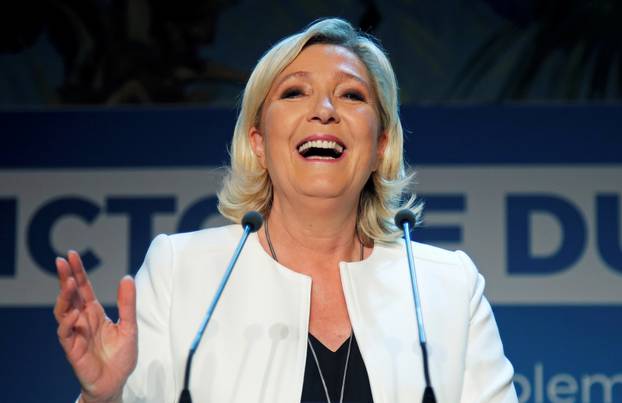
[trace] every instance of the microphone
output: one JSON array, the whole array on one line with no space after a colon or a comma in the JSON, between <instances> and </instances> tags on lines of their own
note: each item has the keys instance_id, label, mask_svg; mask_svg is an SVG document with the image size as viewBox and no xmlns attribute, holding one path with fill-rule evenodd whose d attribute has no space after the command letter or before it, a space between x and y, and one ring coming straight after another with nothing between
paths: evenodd
<instances>
[{"instance_id":1,"label":"microphone","mask_svg":"<svg viewBox=\"0 0 622 403\"><path fill-rule=\"evenodd\" d=\"M411 244L410 231L415 226L416 220L415 214L410 209L401 209L395 216L395 225L403 231L410 275L412 292L414 301L420 346L422 352L425 382L425 388L422 401L424 403L436 403L436 398L430 380L427 349L427 345L419 292Z\"/></svg>"},{"instance_id":2,"label":"microphone","mask_svg":"<svg viewBox=\"0 0 622 403\"><path fill-rule=\"evenodd\" d=\"M250 233L255 232L262 226L263 218L260 213L253 211L249 211L243 217L241 222L244 232L235 250L227 268L222 278L214 297L211 302L204 318L191 345L186 363L184 379L184 385L179 399L179 403L193 403L189 389L189 383L192 360L202 338L202 336L211 318L217 304L227 283L245 243Z\"/></svg>"}]
</instances>

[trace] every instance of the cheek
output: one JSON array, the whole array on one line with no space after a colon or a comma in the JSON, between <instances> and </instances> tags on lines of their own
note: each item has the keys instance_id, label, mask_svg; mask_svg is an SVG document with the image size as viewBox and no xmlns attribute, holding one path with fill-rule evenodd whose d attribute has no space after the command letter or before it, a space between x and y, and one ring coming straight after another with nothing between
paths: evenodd
<instances>
[{"instance_id":1,"label":"cheek","mask_svg":"<svg viewBox=\"0 0 622 403\"><path fill-rule=\"evenodd\" d=\"M300 100L296 102L289 102L282 100L280 101L276 101L269 104L262 115L262 117L267 123L269 122L281 124L290 121L295 121L306 115L308 110L308 106L306 102Z\"/></svg>"},{"instance_id":2,"label":"cheek","mask_svg":"<svg viewBox=\"0 0 622 403\"><path fill-rule=\"evenodd\" d=\"M379 140L381 133L381 129L379 120L375 112L371 111L368 109L364 109L358 112L353 120L353 130L365 139L365 142L368 142L370 148L374 153L374 158L379 145Z\"/></svg>"},{"instance_id":3,"label":"cheek","mask_svg":"<svg viewBox=\"0 0 622 403\"><path fill-rule=\"evenodd\" d=\"M280 104L272 104L265 112L262 116L262 127L267 136L268 139L275 143L282 140L287 139L293 135L300 121L301 114L298 108Z\"/></svg>"}]
</instances>

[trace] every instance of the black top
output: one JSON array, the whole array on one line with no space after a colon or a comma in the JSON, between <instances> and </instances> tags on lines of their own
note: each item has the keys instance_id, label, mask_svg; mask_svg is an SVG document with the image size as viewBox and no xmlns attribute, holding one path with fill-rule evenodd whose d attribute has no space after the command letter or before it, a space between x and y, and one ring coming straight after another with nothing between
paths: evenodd
<instances>
[{"instance_id":1,"label":"black top","mask_svg":"<svg viewBox=\"0 0 622 403\"><path fill-rule=\"evenodd\" d=\"M337 351L333 352L326 347L310 333L309 338L316 353L330 396L332 403L339 403L344 371L348 349L348 339L341 345ZM352 343L344 390L344 403L373 403L367 371L354 335L352 333ZM316 363L310 348L308 346L301 403L327 403L326 395Z\"/></svg>"}]
</instances>

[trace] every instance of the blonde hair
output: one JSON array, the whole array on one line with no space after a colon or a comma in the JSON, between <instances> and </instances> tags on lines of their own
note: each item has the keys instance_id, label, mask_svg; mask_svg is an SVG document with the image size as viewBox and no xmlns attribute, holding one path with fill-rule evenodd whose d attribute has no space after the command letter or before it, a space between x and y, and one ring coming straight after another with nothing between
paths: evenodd
<instances>
[{"instance_id":1,"label":"blonde hair","mask_svg":"<svg viewBox=\"0 0 622 403\"><path fill-rule=\"evenodd\" d=\"M218 196L219 201L218 208L222 215L235 222L240 222L244 213L250 210L257 210L265 216L269 215L273 194L272 184L268 172L260 164L251 147L248 135L250 128L258 125L263 103L275 79L298 55L304 48L313 44L331 44L341 46L353 52L368 69L379 104L379 113L383 130L387 135L387 144L377 170L372 173L361 193L358 208L357 232L366 245L372 242L391 243L398 239L402 232L393 223L394 214L401 208L412 208L419 218L422 206L416 204L413 194L404 200L403 195L413 176L406 173L403 152L403 131L398 112L397 82L389 60L378 44L370 37L356 30L347 22L340 19L332 18L314 22L303 31L282 40L273 47L260 59L250 77L244 91L241 107L235 127L230 151L231 163Z\"/></svg>"}]
</instances>

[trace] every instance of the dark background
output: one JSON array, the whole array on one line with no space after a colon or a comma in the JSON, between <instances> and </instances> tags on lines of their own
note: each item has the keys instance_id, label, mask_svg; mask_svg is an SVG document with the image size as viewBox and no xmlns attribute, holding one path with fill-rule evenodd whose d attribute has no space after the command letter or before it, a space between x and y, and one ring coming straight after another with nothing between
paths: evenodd
<instances>
[{"instance_id":1,"label":"dark background","mask_svg":"<svg viewBox=\"0 0 622 403\"><path fill-rule=\"evenodd\" d=\"M611 0L438 0L433 2L412 0L312 0L304 1L184 0L21 0L0 5L0 106L122 105L127 104L193 104L232 107L248 75L261 54L279 39L301 29L316 18L334 16L346 18L363 30L377 36L387 49L398 76L404 104L469 102L482 103L532 102L617 102L622 92L622 2Z\"/></svg>"}]
</instances>

